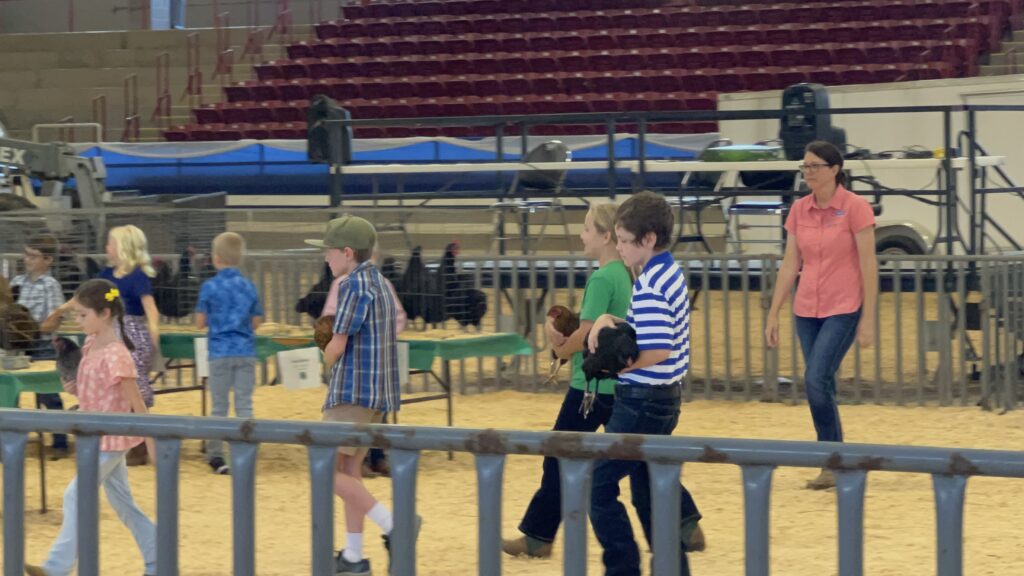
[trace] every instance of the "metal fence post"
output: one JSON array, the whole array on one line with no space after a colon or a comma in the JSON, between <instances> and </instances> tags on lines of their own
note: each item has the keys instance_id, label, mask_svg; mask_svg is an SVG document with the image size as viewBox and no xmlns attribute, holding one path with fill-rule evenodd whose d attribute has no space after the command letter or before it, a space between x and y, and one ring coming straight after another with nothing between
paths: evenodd
<instances>
[{"instance_id":1,"label":"metal fence post","mask_svg":"<svg viewBox=\"0 0 1024 576\"><path fill-rule=\"evenodd\" d=\"M334 482L337 448L333 446L309 446L308 451L310 473L312 508L312 564L314 576L331 576L335 575L334 554Z\"/></svg>"},{"instance_id":2,"label":"metal fence post","mask_svg":"<svg viewBox=\"0 0 1024 576\"><path fill-rule=\"evenodd\" d=\"M651 489L650 502L651 506L653 550L653 573L659 575L674 575L680 573L680 492L680 465L676 463L660 463L648 462L647 466L650 479Z\"/></svg>"},{"instance_id":3,"label":"metal fence post","mask_svg":"<svg viewBox=\"0 0 1024 576\"><path fill-rule=\"evenodd\" d=\"M78 573L82 576L99 576L99 503L98 499L99 481L99 453L101 435L77 435L76 442L77 475L76 479L78 555Z\"/></svg>"},{"instance_id":4,"label":"metal fence post","mask_svg":"<svg viewBox=\"0 0 1024 576\"><path fill-rule=\"evenodd\" d=\"M836 470L836 475L838 499L839 549L839 576L863 576L863 533L864 495L866 484L866 471L860 470Z\"/></svg>"},{"instance_id":5,"label":"metal fence post","mask_svg":"<svg viewBox=\"0 0 1024 576\"><path fill-rule=\"evenodd\" d=\"M179 571L179 489L181 440L172 438L156 440L157 502L157 567L159 574L176 576Z\"/></svg>"},{"instance_id":6,"label":"metal fence post","mask_svg":"<svg viewBox=\"0 0 1024 576\"><path fill-rule=\"evenodd\" d=\"M2 448L3 478L3 501L4 507L3 514L4 576L22 576L24 568L24 504L25 480L24 476L25 452L27 441L27 432L0 432L0 448Z\"/></svg>"},{"instance_id":7,"label":"metal fence post","mask_svg":"<svg viewBox=\"0 0 1024 576\"><path fill-rule=\"evenodd\" d=\"M587 576L587 522L589 507L593 461L573 458L559 458L559 465L561 481L564 559L563 572L564 576Z\"/></svg>"},{"instance_id":8,"label":"metal fence post","mask_svg":"<svg viewBox=\"0 0 1024 576\"><path fill-rule=\"evenodd\" d=\"M479 573L483 575L501 574L501 510L502 486L505 457L501 455L477 454L476 459L479 507L478 512L478 547Z\"/></svg>"},{"instance_id":9,"label":"metal fence post","mask_svg":"<svg viewBox=\"0 0 1024 576\"><path fill-rule=\"evenodd\" d=\"M769 572L770 498L771 483L774 466L741 466L744 488L745 550L745 576L768 576Z\"/></svg>"},{"instance_id":10,"label":"metal fence post","mask_svg":"<svg viewBox=\"0 0 1024 576\"><path fill-rule=\"evenodd\" d=\"M394 515L394 527L391 543L391 573L396 576L415 576L416 572L416 485L419 456L419 451L392 449L389 456L391 462Z\"/></svg>"},{"instance_id":11,"label":"metal fence post","mask_svg":"<svg viewBox=\"0 0 1024 576\"><path fill-rule=\"evenodd\" d=\"M237 576L255 576L255 481L256 461L259 445L255 443L231 441L230 446L232 487L233 491L233 573Z\"/></svg>"},{"instance_id":12,"label":"metal fence post","mask_svg":"<svg viewBox=\"0 0 1024 576\"><path fill-rule=\"evenodd\" d=\"M936 547L937 571L938 576L961 576L963 565L963 516L964 498L967 476L932 475L935 496L937 539Z\"/></svg>"}]
</instances>

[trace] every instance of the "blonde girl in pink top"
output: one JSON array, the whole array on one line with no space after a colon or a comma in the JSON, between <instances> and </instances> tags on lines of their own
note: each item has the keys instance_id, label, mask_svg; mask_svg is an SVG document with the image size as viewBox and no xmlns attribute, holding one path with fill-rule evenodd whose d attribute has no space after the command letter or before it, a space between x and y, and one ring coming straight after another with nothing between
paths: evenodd
<instances>
[{"instance_id":1,"label":"blonde girl in pink top","mask_svg":"<svg viewBox=\"0 0 1024 576\"><path fill-rule=\"evenodd\" d=\"M785 224L789 236L765 330L768 347L776 347L779 342L779 310L791 291L798 275L800 279L793 305L796 329L805 361L805 388L818 441L843 442L843 434L836 401L836 373L855 338L863 348L874 343L878 283L873 210L867 201L844 188L843 158L839 150L828 142L814 141L807 146L801 170L811 193L793 203ZM826 489L835 485L834 474L823 469L819 476L806 485L812 489Z\"/></svg>"},{"instance_id":2,"label":"blonde girl in pink top","mask_svg":"<svg viewBox=\"0 0 1024 576\"><path fill-rule=\"evenodd\" d=\"M137 372L131 353L133 346L124 328L124 309L120 293L109 280L96 279L84 282L76 292L72 302L76 317L86 337L82 358L75 382L64 382L65 391L78 396L80 411L119 413L146 413L147 409L136 382ZM156 541L155 526L134 501L128 482L125 454L134 446L153 441L139 437L104 436L100 443L99 480L111 505L131 532L143 556L145 575L156 574ZM69 485L64 493L62 526L43 566L25 566L28 576L66 576L74 570L77 560L77 475ZM150 454L156 452L150 444Z\"/></svg>"}]
</instances>

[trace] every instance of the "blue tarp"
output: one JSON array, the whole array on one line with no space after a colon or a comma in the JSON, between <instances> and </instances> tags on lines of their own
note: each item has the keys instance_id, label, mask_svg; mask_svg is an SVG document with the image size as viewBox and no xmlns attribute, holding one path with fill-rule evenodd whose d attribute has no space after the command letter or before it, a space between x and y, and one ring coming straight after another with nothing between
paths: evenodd
<instances>
[{"instance_id":1,"label":"blue tarp","mask_svg":"<svg viewBox=\"0 0 1024 576\"><path fill-rule=\"evenodd\" d=\"M308 163L304 141L239 142L107 144L78 147L80 155L102 157L107 168L107 187L112 190L138 189L145 194L200 194L225 190L232 195L326 195L330 192L327 165ZM481 141L421 138L380 141L356 141L353 163L423 163L495 161L494 148ZM427 192L446 186L453 191L488 191L503 188L500 174L477 173L460 177L453 183L453 175L419 174L376 176L377 191ZM647 141L647 158L691 159L703 142L712 136L664 136L681 140L683 144L668 145ZM607 140L601 136L576 138L577 147L570 145L574 160L602 160L607 158ZM567 183L570 189L601 189L607 187L607 171L570 171ZM365 194L374 191L373 181L369 175L345 178L345 194ZM615 144L616 159L632 159L638 156L638 141L632 137L620 137ZM506 162L519 159L521 140L510 136L504 143ZM675 187L678 176L661 175L662 182L651 180L653 186ZM617 186L630 186L629 173L619 172Z\"/></svg>"}]
</instances>

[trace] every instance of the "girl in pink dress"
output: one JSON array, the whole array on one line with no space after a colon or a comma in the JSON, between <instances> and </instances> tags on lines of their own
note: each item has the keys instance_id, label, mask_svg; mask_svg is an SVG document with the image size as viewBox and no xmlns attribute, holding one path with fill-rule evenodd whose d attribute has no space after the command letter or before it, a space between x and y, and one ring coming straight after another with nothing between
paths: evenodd
<instances>
[{"instance_id":1,"label":"girl in pink dress","mask_svg":"<svg viewBox=\"0 0 1024 576\"><path fill-rule=\"evenodd\" d=\"M65 391L78 396L80 411L119 413L146 413L147 409L136 382L137 372L131 353L133 346L124 327L124 307L118 289L108 280L97 279L84 282L76 292L72 302L76 318L86 336L82 358L75 382L64 382ZM152 444L152 440L139 437L103 436L100 443L99 480L111 505L131 532L142 553L146 576L156 573L156 539L155 526L134 501L128 482L125 454L132 448L144 442ZM73 572L77 559L77 475L65 491L63 505L64 514L61 529L42 567L26 566L28 576L64 576ZM156 453L151 444L150 453Z\"/></svg>"}]
</instances>

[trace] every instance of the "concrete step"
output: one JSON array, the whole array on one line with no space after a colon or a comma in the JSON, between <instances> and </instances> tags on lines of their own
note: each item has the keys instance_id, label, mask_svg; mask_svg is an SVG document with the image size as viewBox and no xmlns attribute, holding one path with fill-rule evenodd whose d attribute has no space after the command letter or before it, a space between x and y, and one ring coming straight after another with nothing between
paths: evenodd
<instances>
[{"instance_id":1,"label":"concrete step","mask_svg":"<svg viewBox=\"0 0 1024 576\"><path fill-rule=\"evenodd\" d=\"M979 72L981 76L998 76L1024 73L1024 62L1017 65L983 65L979 67Z\"/></svg>"}]
</instances>

